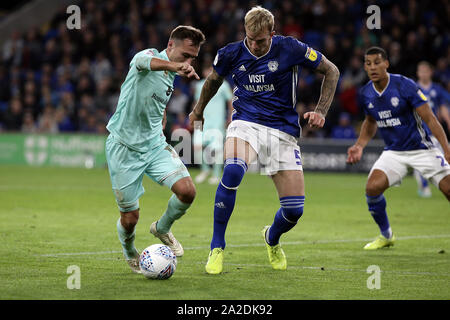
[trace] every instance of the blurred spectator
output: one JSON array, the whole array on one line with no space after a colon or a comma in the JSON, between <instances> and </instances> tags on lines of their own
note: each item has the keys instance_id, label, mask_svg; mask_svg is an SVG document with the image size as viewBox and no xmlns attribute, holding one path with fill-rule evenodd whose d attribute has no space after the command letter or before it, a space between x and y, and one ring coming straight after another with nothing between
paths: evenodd
<instances>
[{"instance_id":1,"label":"blurred spectator","mask_svg":"<svg viewBox=\"0 0 450 320\"><path fill-rule=\"evenodd\" d=\"M356 139L357 137L354 127L351 124L351 119L349 114L344 112L340 114L339 119L338 125L334 126L332 129L331 134L331 138L338 139Z\"/></svg>"},{"instance_id":2,"label":"blurred spectator","mask_svg":"<svg viewBox=\"0 0 450 320\"><path fill-rule=\"evenodd\" d=\"M23 106L21 101L19 97L14 97L10 102L9 108L6 111L3 118L3 125L4 129L8 130L17 131L21 130L23 119Z\"/></svg>"},{"instance_id":3,"label":"blurred spectator","mask_svg":"<svg viewBox=\"0 0 450 320\"><path fill-rule=\"evenodd\" d=\"M3 130L21 130L22 126L30 128L31 114L40 132L77 131L105 134L105 126L116 106L121 84L127 73L131 59L137 52L146 48L163 49L170 29L179 24L191 24L201 29L207 38L194 67L212 62L218 49L233 41L240 41L246 36L242 21L247 10L258 3L253 0L201 0L189 1L135 0L131 1L115 0L108 1L80 0L79 5L83 14L81 30L68 30L66 26L67 16L64 5L43 28L31 28L22 34L15 31L3 45L0 60L0 118ZM304 126L303 136L312 137L330 136L333 124L338 123L341 112L348 112L355 121L363 116L356 106L356 92L367 81L363 67L363 55L368 46L379 45L388 51L390 66L388 71L414 78L416 65L419 60L426 60L436 66L434 80L449 90L450 82L448 15L450 3L444 0L422 2L417 0L377 2L381 9L382 30L368 30L365 25L367 7L375 2L368 0L326 0L306 1L285 0L281 1L264 1L259 3L274 13L276 20L275 31L280 34L295 37L322 52L340 68L341 79L324 128L313 132ZM173 94L167 108L169 124L164 133L170 133L170 126L183 127L182 114L188 114L192 99L191 81L183 78L175 81ZM322 77L304 68L298 80L297 95L298 109L302 112L313 109L320 94Z\"/></svg>"},{"instance_id":4,"label":"blurred spectator","mask_svg":"<svg viewBox=\"0 0 450 320\"><path fill-rule=\"evenodd\" d=\"M23 119L23 123L21 129L22 132L25 133L30 134L37 133L38 131L38 129L35 123L34 117L32 113L33 112L28 111L24 113Z\"/></svg>"},{"instance_id":5,"label":"blurred spectator","mask_svg":"<svg viewBox=\"0 0 450 320\"><path fill-rule=\"evenodd\" d=\"M51 104L47 104L44 108L43 111L38 120L38 132L43 133L57 133L58 131L58 126L56 120L54 108Z\"/></svg>"}]
</instances>

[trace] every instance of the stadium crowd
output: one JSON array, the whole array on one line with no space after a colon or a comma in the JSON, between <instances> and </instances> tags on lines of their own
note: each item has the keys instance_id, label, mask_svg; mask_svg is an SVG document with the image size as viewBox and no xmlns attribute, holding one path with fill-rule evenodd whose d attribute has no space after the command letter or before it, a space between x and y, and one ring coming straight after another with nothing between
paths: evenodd
<instances>
[{"instance_id":1,"label":"stadium crowd","mask_svg":"<svg viewBox=\"0 0 450 320\"><path fill-rule=\"evenodd\" d=\"M450 55L448 21L450 6L447 1L386 0L377 2L381 9L381 30L368 30L366 26L367 8L374 1L340 0L322 0L306 1L284 0L275 1L199 0L190 1L176 0L115 0L103 1L85 0L80 2L81 14L81 30L69 30L66 25L67 15L65 6L46 24L39 28L33 28L22 34L15 32L3 46L0 58L0 132L17 131L32 133L80 132L106 134L105 126L115 109L120 91L120 86L128 71L128 64L136 53L146 48L164 49L171 30L179 24L191 25L200 28L205 34L207 39L195 64L198 75L202 66L211 63L218 49L230 42L244 39L243 19L245 12L257 3L275 14L276 34L295 37L320 51L340 68L341 78L324 129L317 131L304 130L303 136L344 138L353 137L363 116L357 105L357 89L367 81L363 66L363 53L368 46L377 45L386 49L389 55L390 65L389 71L416 79L416 66L419 61L426 60L435 66L434 79L450 92ZM193 105L193 81L177 77L175 90L168 105L167 135L172 128L184 127L190 129L186 118ZM303 70L299 79L297 108L301 114L314 108L320 93L321 77L307 70Z\"/></svg>"}]
</instances>

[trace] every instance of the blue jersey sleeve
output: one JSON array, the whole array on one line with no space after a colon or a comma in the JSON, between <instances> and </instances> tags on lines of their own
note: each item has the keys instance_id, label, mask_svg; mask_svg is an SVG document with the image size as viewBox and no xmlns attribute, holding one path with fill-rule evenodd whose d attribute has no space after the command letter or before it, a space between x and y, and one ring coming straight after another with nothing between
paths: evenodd
<instances>
[{"instance_id":1,"label":"blue jersey sleeve","mask_svg":"<svg viewBox=\"0 0 450 320\"><path fill-rule=\"evenodd\" d=\"M438 105L438 107L444 105L448 106L448 92L441 86L436 84L437 92L438 90L436 98Z\"/></svg>"},{"instance_id":2,"label":"blue jersey sleeve","mask_svg":"<svg viewBox=\"0 0 450 320\"><path fill-rule=\"evenodd\" d=\"M405 97L410 104L415 108L419 107L424 104L428 102L428 100L424 94L420 89L416 83L412 80L406 77L403 77L402 86L402 93L403 91Z\"/></svg>"},{"instance_id":3,"label":"blue jersey sleeve","mask_svg":"<svg viewBox=\"0 0 450 320\"><path fill-rule=\"evenodd\" d=\"M364 87L363 87L358 90L358 91L356 99L357 105L360 111L364 112L364 114L368 115L368 111L365 105L364 100Z\"/></svg>"},{"instance_id":4,"label":"blue jersey sleeve","mask_svg":"<svg viewBox=\"0 0 450 320\"><path fill-rule=\"evenodd\" d=\"M219 49L216 55L213 63L213 67L216 72L222 77L226 77L230 73L231 69L231 60L229 52L227 51L227 47L226 47Z\"/></svg>"},{"instance_id":5,"label":"blue jersey sleeve","mask_svg":"<svg viewBox=\"0 0 450 320\"><path fill-rule=\"evenodd\" d=\"M300 65L312 69L316 69L322 59L322 55L319 51L315 50L304 43L292 37L286 37L290 50L293 54L289 55L291 64L294 65Z\"/></svg>"}]
</instances>

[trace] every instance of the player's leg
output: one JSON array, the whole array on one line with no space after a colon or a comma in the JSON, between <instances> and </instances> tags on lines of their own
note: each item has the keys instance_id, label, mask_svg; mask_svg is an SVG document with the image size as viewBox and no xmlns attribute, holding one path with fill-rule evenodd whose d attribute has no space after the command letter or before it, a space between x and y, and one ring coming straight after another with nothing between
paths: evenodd
<instances>
[{"instance_id":1,"label":"player's leg","mask_svg":"<svg viewBox=\"0 0 450 320\"><path fill-rule=\"evenodd\" d=\"M144 192L142 182L143 172L145 168L145 164L140 161L139 155L125 146L115 141L112 136L109 136L106 143L106 155L113 191L120 213L120 217L116 224L120 244L121 243L124 257L133 271L138 273L140 272L138 264L139 253L135 247L134 243L135 237L135 227L139 218L139 204L138 200Z\"/></svg>"},{"instance_id":2,"label":"player's leg","mask_svg":"<svg viewBox=\"0 0 450 320\"><path fill-rule=\"evenodd\" d=\"M379 158L372 167L366 185L366 198L368 209L379 228L381 234L373 241L365 245L364 250L372 250L392 246L395 240L389 221L386 209L387 205L384 195L385 190L394 185L400 185L403 177L407 174L411 159L411 154L407 152L387 151L383 151Z\"/></svg>"},{"instance_id":3,"label":"player's leg","mask_svg":"<svg viewBox=\"0 0 450 320\"><path fill-rule=\"evenodd\" d=\"M428 198L432 196L431 189L429 185L428 180L423 177L417 170L414 170L413 174L418 186L417 192L419 196L424 198Z\"/></svg>"},{"instance_id":4,"label":"player's leg","mask_svg":"<svg viewBox=\"0 0 450 320\"><path fill-rule=\"evenodd\" d=\"M213 235L212 240L210 245L211 251L205 268L208 273L213 274L217 274L222 272L223 256L223 251L226 245L225 238L225 233L229 219L234 208L236 197L236 193L246 171L249 163L253 162L257 155L255 150L251 147L249 143L237 137L228 137L225 143L224 153L225 163L222 178L217 188L215 198Z\"/></svg>"},{"instance_id":5,"label":"player's leg","mask_svg":"<svg viewBox=\"0 0 450 320\"><path fill-rule=\"evenodd\" d=\"M174 194L170 198L166 209L160 219L152 223L150 229L150 233L157 237L165 244L170 247L177 257L181 257L184 253L182 246L175 238L170 230L174 222L183 216L191 205L195 197L196 192L195 187L189 173L176 152L168 144L166 147L157 154L144 172L155 181L171 189Z\"/></svg>"},{"instance_id":6,"label":"player's leg","mask_svg":"<svg viewBox=\"0 0 450 320\"><path fill-rule=\"evenodd\" d=\"M379 228L381 235L373 241L365 245L364 249L369 250L377 249L393 245L394 239L387 214L386 207L386 200L384 196L385 190L389 188L389 181L386 173L381 170L375 169L370 174L366 186L366 201L368 205L368 209Z\"/></svg>"},{"instance_id":7,"label":"player's leg","mask_svg":"<svg viewBox=\"0 0 450 320\"><path fill-rule=\"evenodd\" d=\"M303 210L305 197L304 181L303 172L299 170L283 170L276 173L272 177L279 196L281 206L276 213L273 222L271 226L266 226L263 230L263 235L265 240L270 262L273 268L277 270L284 270L288 267L285 255L279 243L281 235L287 232L293 228L303 214Z\"/></svg>"},{"instance_id":8,"label":"player's leg","mask_svg":"<svg viewBox=\"0 0 450 320\"><path fill-rule=\"evenodd\" d=\"M212 151L212 174L208 181L209 184L216 185L219 183L221 178L223 165L223 147L224 143L223 132L217 129L216 128L217 134L211 138L211 142L209 145Z\"/></svg>"},{"instance_id":9,"label":"player's leg","mask_svg":"<svg viewBox=\"0 0 450 320\"><path fill-rule=\"evenodd\" d=\"M204 162L203 140L203 132L198 129L194 130L193 138L193 142L194 160L195 164L199 164L200 166L200 172L195 178L195 182L197 183L201 183L205 181L209 174L209 167L205 161Z\"/></svg>"},{"instance_id":10,"label":"player's leg","mask_svg":"<svg viewBox=\"0 0 450 320\"><path fill-rule=\"evenodd\" d=\"M441 179L441 180L438 185L441 191L447 199L449 202L450 200L450 174Z\"/></svg>"}]
</instances>

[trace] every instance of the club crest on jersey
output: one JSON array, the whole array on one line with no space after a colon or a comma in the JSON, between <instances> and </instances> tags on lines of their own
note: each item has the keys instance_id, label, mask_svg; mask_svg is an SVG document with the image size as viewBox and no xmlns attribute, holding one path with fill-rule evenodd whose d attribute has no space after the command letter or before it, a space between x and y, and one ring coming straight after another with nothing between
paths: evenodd
<instances>
[{"instance_id":1,"label":"club crest on jersey","mask_svg":"<svg viewBox=\"0 0 450 320\"><path fill-rule=\"evenodd\" d=\"M278 65L279 65L277 61L269 61L268 63L268 67L271 72L274 72L278 70Z\"/></svg>"},{"instance_id":2,"label":"club crest on jersey","mask_svg":"<svg viewBox=\"0 0 450 320\"><path fill-rule=\"evenodd\" d=\"M305 57L311 61L315 61L317 58L317 52L313 49L309 47L308 48L306 52Z\"/></svg>"},{"instance_id":3,"label":"club crest on jersey","mask_svg":"<svg viewBox=\"0 0 450 320\"><path fill-rule=\"evenodd\" d=\"M166 92L166 95L169 96L174 90L172 87L168 86L168 88Z\"/></svg>"},{"instance_id":4,"label":"club crest on jersey","mask_svg":"<svg viewBox=\"0 0 450 320\"><path fill-rule=\"evenodd\" d=\"M399 98L397 97L392 97L391 99L391 103L393 107L397 107L399 103Z\"/></svg>"}]
</instances>

